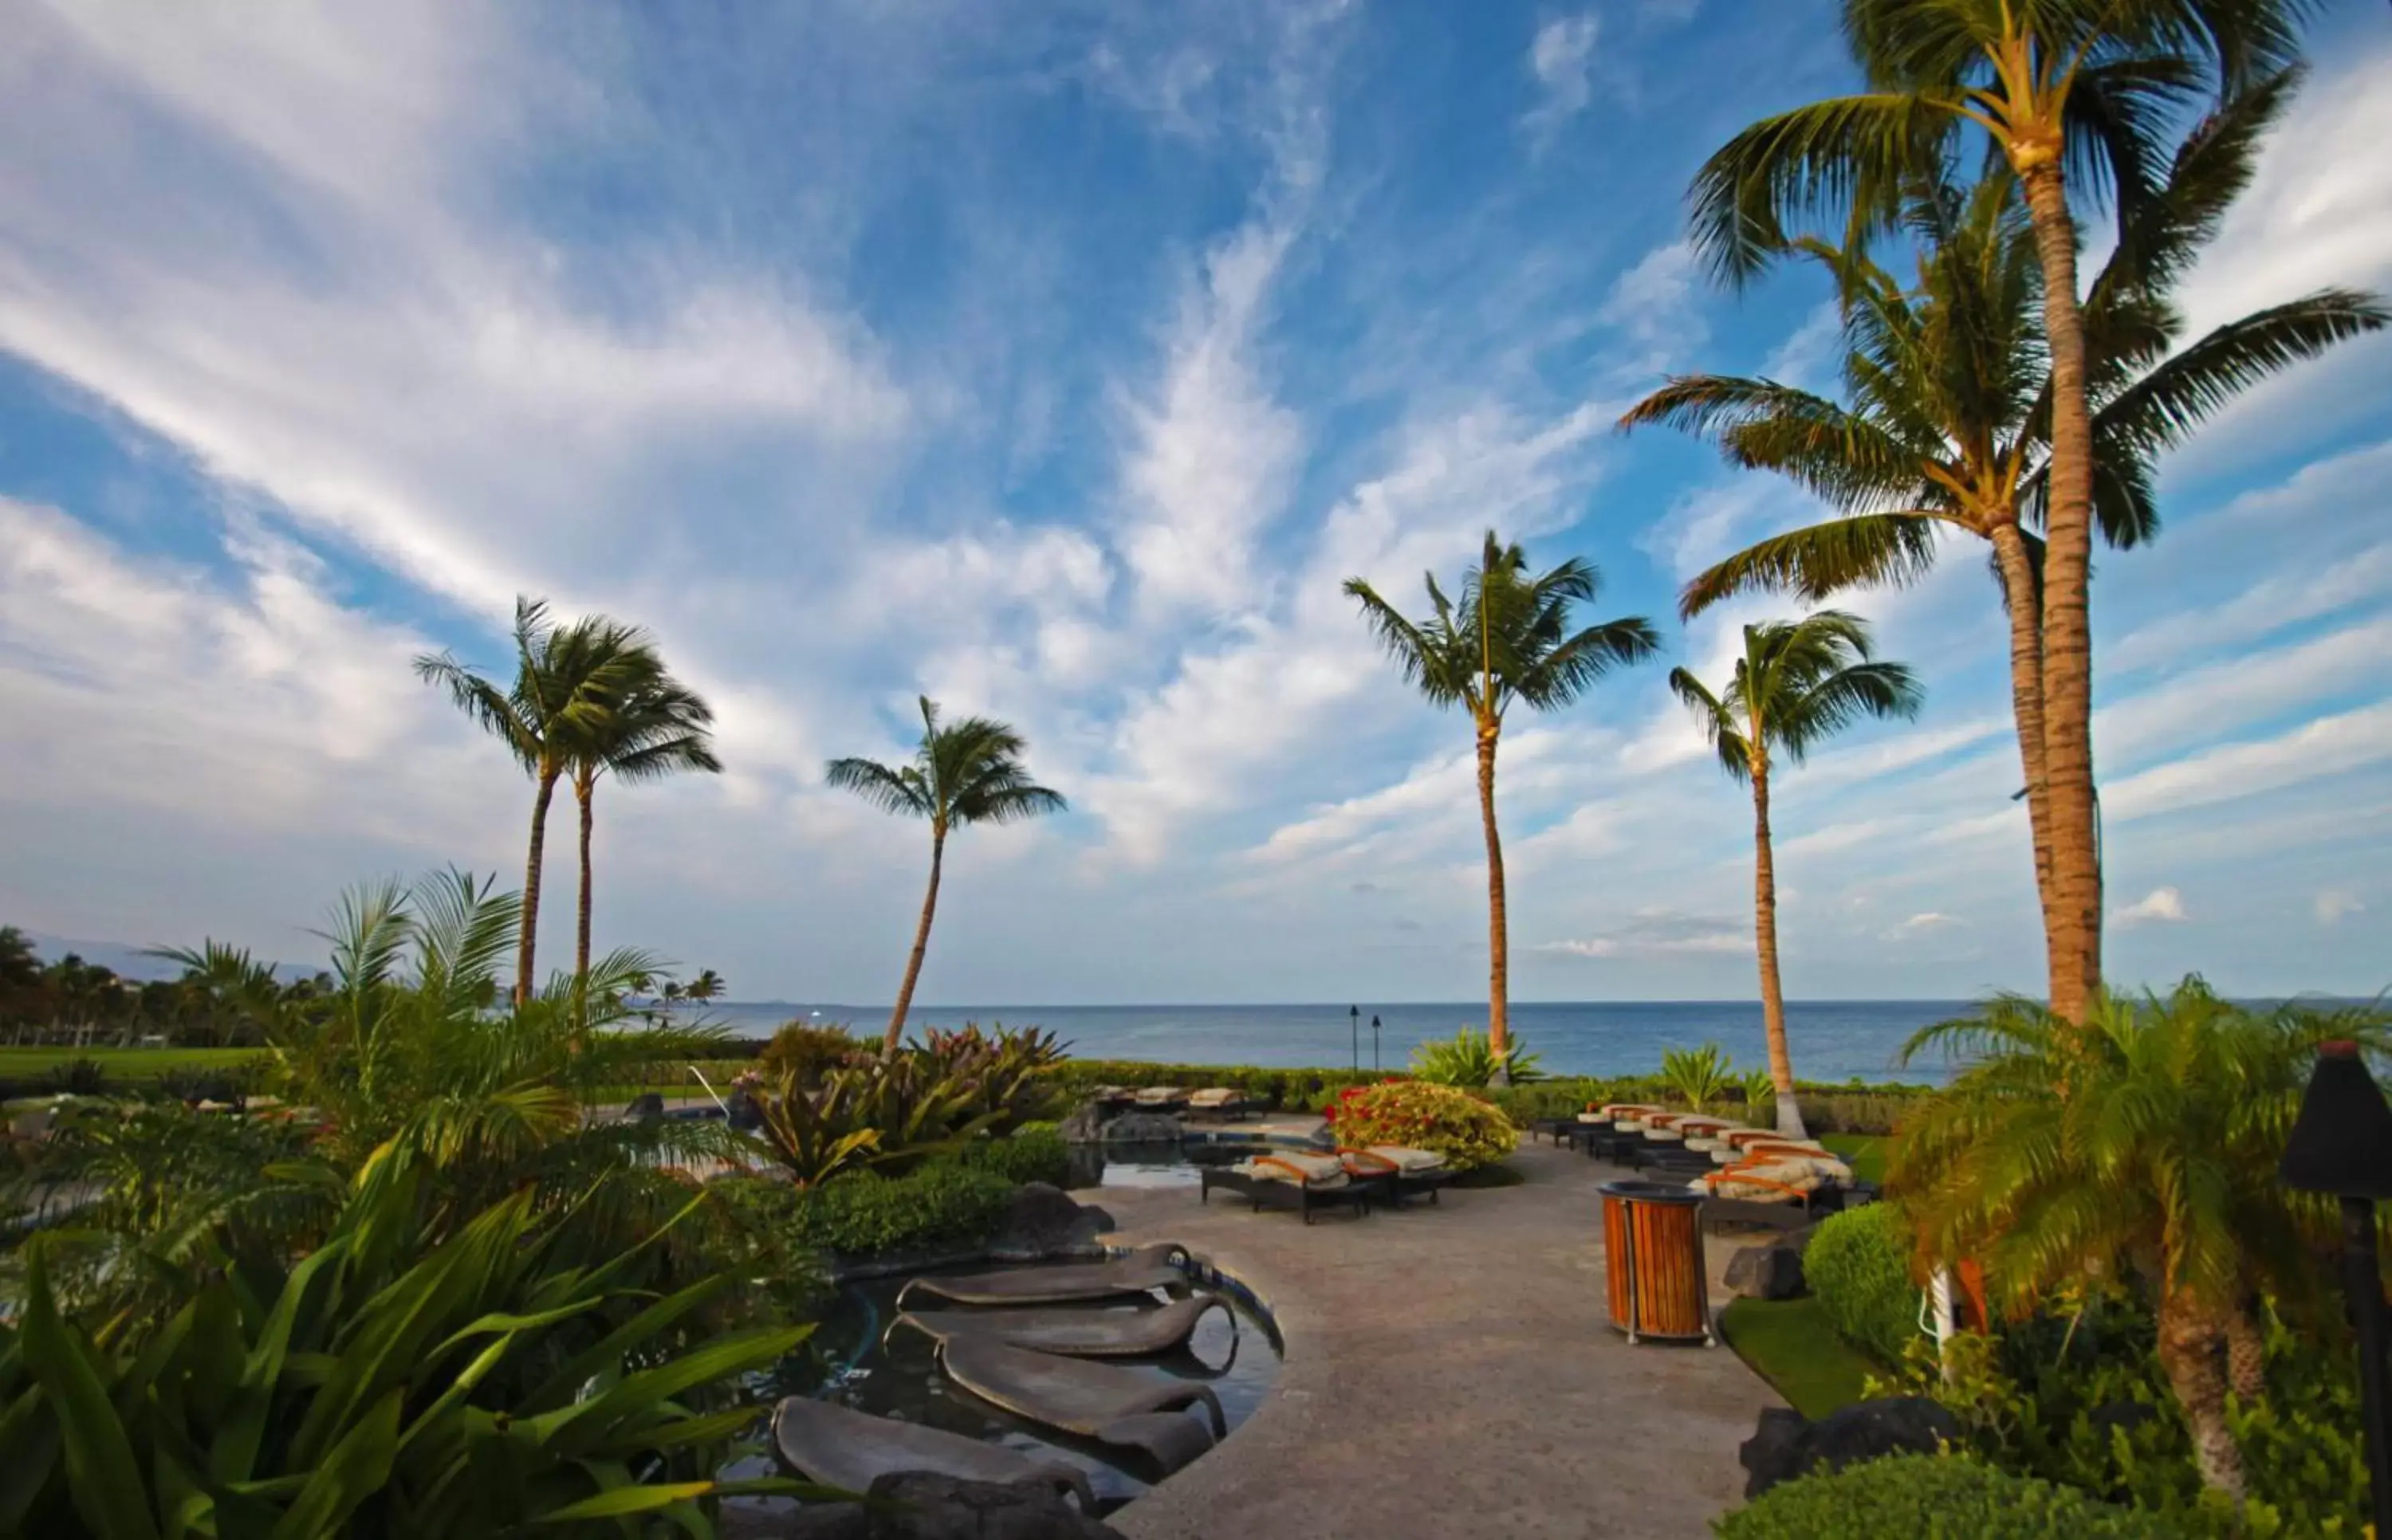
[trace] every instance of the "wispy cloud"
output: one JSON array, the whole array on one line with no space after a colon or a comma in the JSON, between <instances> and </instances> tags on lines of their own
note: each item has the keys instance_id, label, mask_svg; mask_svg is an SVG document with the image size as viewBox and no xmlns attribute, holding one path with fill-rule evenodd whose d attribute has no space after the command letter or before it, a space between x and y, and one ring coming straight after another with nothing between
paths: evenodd
<instances>
[{"instance_id":1,"label":"wispy cloud","mask_svg":"<svg viewBox=\"0 0 2392 1540\"><path fill-rule=\"evenodd\" d=\"M1755 947L1750 923L1727 917L1696 915L1657 909L1641 912L1628 923L1608 932L1582 938L1540 943L1534 950L1543 952L1594 959L1684 954L1731 954L1750 952Z\"/></svg>"},{"instance_id":2,"label":"wispy cloud","mask_svg":"<svg viewBox=\"0 0 2392 1540\"><path fill-rule=\"evenodd\" d=\"M2190 918L2178 890L2171 886L2154 889L2139 900L2112 912L2110 923L2122 927L2155 923L2182 923Z\"/></svg>"},{"instance_id":3,"label":"wispy cloud","mask_svg":"<svg viewBox=\"0 0 2392 1540\"><path fill-rule=\"evenodd\" d=\"M1527 66L1539 89L1539 101L1521 117L1522 127L1540 148L1590 104L1592 90L1592 74L1594 52L1601 31L1597 14L1589 11L1553 19L1540 27L1529 46Z\"/></svg>"}]
</instances>

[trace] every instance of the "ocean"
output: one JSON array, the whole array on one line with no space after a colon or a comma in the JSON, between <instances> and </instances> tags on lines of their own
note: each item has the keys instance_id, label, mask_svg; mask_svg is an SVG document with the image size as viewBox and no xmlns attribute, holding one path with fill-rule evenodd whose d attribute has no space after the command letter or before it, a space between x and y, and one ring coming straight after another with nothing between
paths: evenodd
<instances>
[{"instance_id":1,"label":"ocean","mask_svg":"<svg viewBox=\"0 0 2392 1540\"><path fill-rule=\"evenodd\" d=\"M1346 1005L1007 1006L915 1009L915 1025L1041 1027L1062 1036L1077 1057L1287 1068L1348 1067L1403 1068L1415 1044L1485 1022L1484 1007L1462 1003L1360 1003L1358 1033ZM1716 1042L1743 1068L1766 1065L1761 1004L1748 1002L1515 1003L1511 1005L1512 1034L1549 1074L1622 1075L1658 1071L1664 1050ZM1924 1058L1906 1071L1894 1063L1901 1043L1918 1028L1970 1013L1969 1001L1804 1001L1787 1004L1788 1033L1797 1076L1809 1081L1941 1081L1947 1072L1940 1058ZM715 1002L700 1019L756 1038L794 1018L878 1033L888 1008L775 1002ZM684 1006L675 1015L685 1021L697 1015Z\"/></svg>"}]
</instances>

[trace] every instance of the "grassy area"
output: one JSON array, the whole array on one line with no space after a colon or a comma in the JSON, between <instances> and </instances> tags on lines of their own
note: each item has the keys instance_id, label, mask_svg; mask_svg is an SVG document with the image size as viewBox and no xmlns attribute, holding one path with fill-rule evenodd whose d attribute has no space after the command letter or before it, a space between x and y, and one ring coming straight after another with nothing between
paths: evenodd
<instances>
[{"instance_id":1,"label":"grassy area","mask_svg":"<svg viewBox=\"0 0 2392 1540\"><path fill-rule=\"evenodd\" d=\"M1856 1180L1882 1186L1889 1138L1881 1135L1830 1133L1823 1136L1820 1141L1852 1167Z\"/></svg>"},{"instance_id":2,"label":"grassy area","mask_svg":"<svg viewBox=\"0 0 2392 1540\"><path fill-rule=\"evenodd\" d=\"M1816 1418L1862 1399L1864 1378L1876 1368L1870 1360L1845 1343L1836 1333L1814 1299L1807 1297L1788 1301L1736 1300L1722 1314L1719 1327L1738 1354L1803 1416Z\"/></svg>"},{"instance_id":3,"label":"grassy area","mask_svg":"<svg viewBox=\"0 0 2392 1540\"><path fill-rule=\"evenodd\" d=\"M0 1080L32 1080L85 1059L97 1064L110 1080L120 1081L153 1081L170 1072L232 1069L266 1057L266 1050L248 1048L214 1049L90 1047L84 1048L41 1046L37 1047L0 1047Z\"/></svg>"}]
</instances>

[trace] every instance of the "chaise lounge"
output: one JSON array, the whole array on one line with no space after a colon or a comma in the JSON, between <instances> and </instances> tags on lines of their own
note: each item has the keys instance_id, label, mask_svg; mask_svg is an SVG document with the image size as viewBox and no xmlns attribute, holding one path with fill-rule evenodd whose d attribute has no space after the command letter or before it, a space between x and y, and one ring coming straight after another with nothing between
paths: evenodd
<instances>
[{"instance_id":1,"label":"chaise lounge","mask_svg":"<svg viewBox=\"0 0 2392 1540\"><path fill-rule=\"evenodd\" d=\"M1348 1206L1367 1215L1372 1186L1356 1181L1336 1154L1290 1152L1258 1155L1234 1165L1200 1167L1200 1202L1207 1202L1216 1186L1247 1197L1257 1212L1266 1205L1295 1208L1308 1225L1316 1209Z\"/></svg>"},{"instance_id":2,"label":"chaise lounge","mask_svg":"<svg viewBox=\"0 0 2392 1540\"><path fill-rule=\"evenodd\" d=\"M1241 1120L1249 1116L1268 1110L1269 1103L1265 1099L1247 1095L1231 1087L1212 1087L1198 1090L1188 1094L1187 1105L1190 1114L1216 1118L1225 1120Z\"/></svg>"},{"instance_id":3,"label":"chaise lounge","mask_svg":"<svg viewBox=\"0 0 2392 1540\"><path fill-rule=\"evenodd\" d=\"M1688 1185L1705 1193L1700 1223L1707 1230L1733 1225L1774 1229L1795 1229L1853 1203L1873 1200L1876 1191L1853 1181L1851 1168L1833 1156L1761 1145L1748 1157L1724 1168L1695 1178Z\"/></svg>"},{"instance_id":4,"label":"chaise lounge","mask_svg":"<svg viewBox=\"0 0 2392 1540\"><path fill-rule=\"evenodd\" d=\"M1336 1152L1349 1176L1358 1183L1375 1184L1386 1197L1389 1208L1401 1208L1405 1197L1425 1195L1434 1206L1443 1186L1459 1175L1437 1152L1406 1146L1376 1145L1364 1148L1343 1148Z\"/></svg>"}]
</instances>

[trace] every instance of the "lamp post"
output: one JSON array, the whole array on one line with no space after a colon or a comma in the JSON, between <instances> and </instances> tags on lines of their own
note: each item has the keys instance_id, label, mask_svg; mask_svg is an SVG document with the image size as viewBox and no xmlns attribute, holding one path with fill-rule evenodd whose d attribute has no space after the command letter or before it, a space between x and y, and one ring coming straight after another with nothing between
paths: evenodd
<instances>
[{"instance_id":1,"label":"lamp post","mask_svg":"<svg viewBox=\"0 0 2392 1540\"><path fill-rule=\"evenodd\" d=\"M2324 1043L2280 1163L2279 1177L2289 1188L2335 1197L2340 1200L2344 1232L2343 1261L2345 1286L2358 1340L2374 1533L2392 1537L2392 1360L2378 1256L2375 1206L2392 1195L2392 1111L2352 1042Z\"/></svg>"},{"instance_id":2,"label":"lamp post","mask_svg":"<svg viewBox=\"0 0 2392 1540\"><path fill-rule=\"evenodd\" d=\"M1373 1039L1373 1063L1374 1074L1381 1072L1381 1018L1375 1012L1372 1018Z\"/></svg>"},{"instance_id":3,"label":"lamp post","mask_svg":"<svg viewBox=\"0 0 2392 1540\"><path fill-rule=\"evenodd\" d=\"M1349 1023L1351 1041L1352 1065L1355 1071L1358 1074L1358 1006L1349 1005Z\"/></svg>"}]
</instances>

